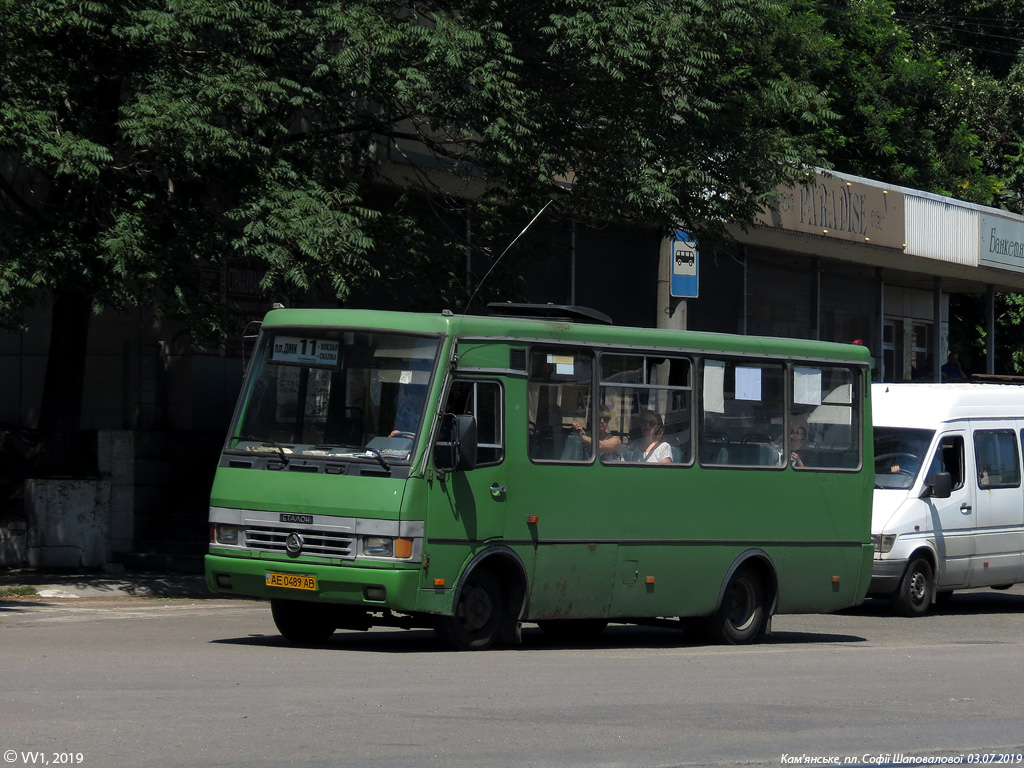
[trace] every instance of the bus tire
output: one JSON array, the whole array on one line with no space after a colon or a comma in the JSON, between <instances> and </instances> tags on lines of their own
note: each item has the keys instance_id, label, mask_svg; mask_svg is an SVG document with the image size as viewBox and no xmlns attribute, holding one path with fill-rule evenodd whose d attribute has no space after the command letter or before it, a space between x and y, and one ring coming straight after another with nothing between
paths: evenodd
<instances>
[{"instance_id":1,"label":"bus tire","mask_svg":"<svg viewBox=\"0 0 1024 768\"><path fill-rule=\"evenodd\" d=\"M468 575L459 592L452 615L439 615L434 618L434 631L443 645L453 650L484 650L492 646L499 636L504 608L503 594L497 579L485 568L477 568Z\"/></svg>"},{"instance_id":2,"label":"bus tire","mask_svg":"<svg viewBox=\"0 0 1024 768\"><path fill-rule=\"evenodd\" d=\"M749 566L741 566L731 577L723 595L718 611L710 617L707 626L710 637L721 644L738 645L751 643L761 631L765 616L765 590L757 571Z\"/></svg>"},{"instance_id":3,"label":"bus tire","mask_svg":"<svg viewBox=\"0 0 1024 768\"><path fill-rule=\"evenodd\" d=\"M569 643L591 641L605 630L609 623L608 619L554 619L537 621L538 627L546 634L557 641Z\"/></svg>"},{"instance_id":4,"label":"bus tire","mask_svg":"<svg viewBox=\"0 0 1024 768\"><path fill-rule=\"evenodd\" d=\"M909 563L898 588L893 597L894 610L900 615L908 617L915 617L923 615L930 609L935 588L933 570L928 560L923 557L916 557Z\"/></svg>"},{"instance_id":5,"label":"bus tire","mask_svg":"<svg viewBox=\"0 0 1024 768\"><path fill-rule=\"evenodd\" d=\"M329 610L327 606L314 603L280 599L271 599L271 612L278 631L290 642L298 644L320 644L326 641L336 629Z\"/></svg>"}]
</instances>

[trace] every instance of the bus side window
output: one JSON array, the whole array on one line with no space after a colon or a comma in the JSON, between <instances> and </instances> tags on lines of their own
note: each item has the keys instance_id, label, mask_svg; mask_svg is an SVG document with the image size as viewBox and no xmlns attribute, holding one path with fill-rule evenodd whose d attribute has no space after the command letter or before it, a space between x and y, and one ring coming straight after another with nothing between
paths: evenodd
<instances>
[{"instance_id":1,"label":"bus side window","mask_svg":"<svg viewBox=\"0 0 1024 768\"><path fill-rule=\"evenodd\" d=\"M500 464L504 457L503 391L500 383L493 381L458 380L453 382L445 408L444 413L473 415L476 419L477 437L477 467ZM442 431L435 446L435 465L439 467L450 467L453 462L451 447L447 440L448 436Z\"/></svg>"},{"instance_id":2,"label":"bus side window","mask_svg":"<svg viewBox=\"0 0 1024 768\"><path fill-rule=\"evenodd\" d=\"M535 347L530 350L528 369L528 456L533 461L559 461L569 463L589 463L593 457L574 443L580 439L574 432L573 423L587 424L587 430L592 430L593 352L586 349L562 347Z\"/></svg>"}]
</instances>

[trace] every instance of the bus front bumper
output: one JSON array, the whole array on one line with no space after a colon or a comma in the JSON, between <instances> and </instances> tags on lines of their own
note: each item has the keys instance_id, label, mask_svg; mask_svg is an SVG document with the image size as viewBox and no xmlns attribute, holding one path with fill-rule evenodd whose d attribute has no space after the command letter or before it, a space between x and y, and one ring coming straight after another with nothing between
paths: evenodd
<instances>
[{"instance_id":1,"label":"bus front bumper","mask_svg":"<svg viewBox=\"0 0 1024 768\"><path fill-rule=\"evenodd\" d=\"M369 610L382 610L386 608L406 612L416 611L421 574L418 568L398 569L331 565L276 561L208 554L205 558L205 573L207 586L213 593L268 599L279 598L361 606ZM271 578L272 574L316 578L316 589L300 588L296 586L270 586L268 581L287 582L308 587L311 582L307 579Z\"/></svg>"}]
</instances>

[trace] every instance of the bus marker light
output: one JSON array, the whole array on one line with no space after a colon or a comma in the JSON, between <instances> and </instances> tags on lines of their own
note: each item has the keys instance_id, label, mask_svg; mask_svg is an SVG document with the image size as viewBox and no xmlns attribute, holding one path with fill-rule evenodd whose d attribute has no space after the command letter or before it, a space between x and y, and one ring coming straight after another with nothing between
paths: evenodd
<instances>
[{"instance_id":1,"label":"bus marker light","mask_svg":"<svg viewBox=\"0 0 1024 768\"><path fill-rule=\"evenodd\" d=\"M646 584L654 584L655 582L655 577L651 576L647 576L645 580Z\"/></svg>"},{"instance_id":2,"label":"bus marker light","mask_svg":"<svg viewBox=\"0 0 1024 768\"><path fill-rule=\"evenodd\" d=\"M434 586L437 587L444 587L445 585L445 579L443 578L438 578L434 579Z\"/></svg>"},{"instance_id":3,"label":"bus marker light","mask_svg":"<svg viewBox=\"0 0 1024 768\"><path fill-rule=\"evenodd\" d=\"M396 538L394 544L394 556L397 558L408 558L412 556L412 552L413 544L412 539L404 538Z\"/></svg>"},{"instance_id":4,"label":"bus marker light","mask_svg":"<svg viewBox=\"0 0 1024 768\"><path fill-rule=\"evenodd\" d=\"M833 576L832 579L832 583L836 584L840 583L842 577L838 576Z\"/></svg>"},{"instance_id":5,"label":"bus marker light","mask_svg":"<svg viewBox=\"0 0 1024 768\"><path fill-rule=\"evenodd\" d=\"M528 515L527 518L527 523L530 524L536 524L539 520L539 516L535 515Z\"/></svg>"}]
</instances>

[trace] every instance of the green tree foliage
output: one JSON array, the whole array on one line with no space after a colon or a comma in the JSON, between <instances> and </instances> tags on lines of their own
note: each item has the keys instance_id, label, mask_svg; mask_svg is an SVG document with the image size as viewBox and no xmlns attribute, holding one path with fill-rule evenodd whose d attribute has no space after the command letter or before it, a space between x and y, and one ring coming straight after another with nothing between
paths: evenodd
<instances>
[{"instance_id":1,"label":"green tree foliage","mask_svg":"<svg viewBox=\"0 0 1024 768\"><path fill-rule=\"evenodd\" d=\"M179 0L160 5L137 0L0 0L0 150L4 157L0 284L3 321L15 323L25 303L65 289L86 295L95 308L155 303L181 314L201 336L224 328L217 300L205 293L196 265L244 264L264 269L267 292L301 292L326 282L340 300L380 275L389 248L407 255L407 243L431 228L416 205L391 218L403 190L373 193L382 158L419 153L438 168L487 181L482 212L501 202L534 206L574 182L562 205L562 215L639 220L664 226L750 215L761 196L805 163L821 161L810 138L824 111L824 98L788 68L776 44L787 13L766 0L696 0L615 5L596 1L526 2L231 2ZM438 176L421 172L423 187L437 186Z\"/></svg>"},{"instance_id":2,"label":"green tree foliage","mask_svg":"<svg viewBox=\"0 0 1024 768\"><path fill-rule=\"evenodd\" d=\"M839 118L826 133L828 158L834 167L864 176L984 204L1013 206L1017 204L1015 186L1020 167L1020 126L1012 111L1022 95L1007 80L996 76L957 41L957 34L930 10L931 0L842 0L838 3L797 5L818 56L808 63L810 77L827 89Z\"/></svg>"}]
</instances>

